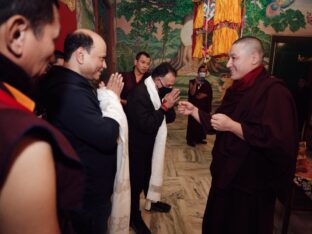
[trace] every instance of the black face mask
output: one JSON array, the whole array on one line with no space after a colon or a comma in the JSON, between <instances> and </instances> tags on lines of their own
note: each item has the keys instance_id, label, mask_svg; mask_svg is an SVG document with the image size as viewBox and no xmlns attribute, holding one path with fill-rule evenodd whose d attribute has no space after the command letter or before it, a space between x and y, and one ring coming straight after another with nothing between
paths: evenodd
<instances>
[{"instance_id":1,"label":"black face mask","mask_svg":"<svg viewBox=\"0 0 312 234\"><path fill-rule=\"evenodd\" d=\"M160 87L158 92L159 92L160 99L163 99L165 95L171 92L172 90L172 88L164 87Z\"/></svg>"}]
</instances>

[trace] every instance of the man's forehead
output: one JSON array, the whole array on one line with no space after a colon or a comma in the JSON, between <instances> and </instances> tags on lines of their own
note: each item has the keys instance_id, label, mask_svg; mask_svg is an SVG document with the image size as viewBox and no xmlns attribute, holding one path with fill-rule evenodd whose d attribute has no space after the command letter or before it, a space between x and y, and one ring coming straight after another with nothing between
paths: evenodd
<instances>
[{"instance_id":1,"label":"man's forehead","mask_svg":"<svg viewBox=\"0 0 312 234\"><path fill-rule=\"evenodd\" d=\"M170 83L174 84L176 79L176 78L173 73L170 72L168 73L164 76L164 78L168 83Z\"/></svg>"},{"instance_id":2,"label":"man's forehead","mask_svg":"<svg viewBox=\"0 0 312 234\"><path fill-rule=\"evenodd\" d=\"M138 60L149 60L151 59L146 56L142 54L139 58Z\"/></svg>"},{"instance_id":3,"label":"man's forehead","mask_svg":"<svg viewBox=\"0 0 312 234\"><path fill-rule=\"evenodd\" d=\"M93 38L93 44L90 49L90 51L92 51L102 54L106 55L107 50L106 43L104 41L100 40L94 40Z\"/></svg>"},{"instance_id":4,"label":"man's forehead","mask_svg":"<svg viewBox=\"0 0 312 234\"><path fill-rule=\"evenodd\" d=\"M234 44L231 49L230 54L230 56L235 55L237 55L243 52L244 51L243 44L241 43L237 44Z\"/></svg>"}]
</instances>

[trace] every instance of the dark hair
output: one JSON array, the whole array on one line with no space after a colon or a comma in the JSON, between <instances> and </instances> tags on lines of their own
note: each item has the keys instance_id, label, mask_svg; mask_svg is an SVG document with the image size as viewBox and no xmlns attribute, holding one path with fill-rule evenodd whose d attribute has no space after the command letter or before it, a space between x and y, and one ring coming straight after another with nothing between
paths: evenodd
<instances>
[{"instance_id":1,"label":"dark hair","mask_svg":"<svg viewBox=\"0 0 312 234\"><path fill-rule=\"evenodd\" d=\"M88 52L89 53L93 44L93 40L91 36L82 32L72 32L74 33L69 33L65 39L64 46L64 61L67 62L68 62L71 57L73 52L75 51L80 47L81 47L87 50Z\"/></svg>"},{"instance_id":2,"label":"dark hair","mask_svg":"<svg viewBox=\"0 0 312 234\"><path fill-rule=\"evenodd\" d=\"M54 52L55 59L62 58L64 58L64 53L62 51L56 50Z\"/></svg>"},{"instance_id":3,"label":"dark hair","mask_svg":"<svg viewBox=\"0 0 312 234\"><path fill-rule=\"evenodd\" d=\"M137 59L135 60L139 60L142 55L143 55L148 58L150 58L150 56L147 52L143 51L142 51L138 53L137 53L135 58Z\"/></svg>"},{"instance_id":4,"label":"dark hair","mask_svg":"<svg viewBox=\"0 0 312 234\"><path fill-rule=\"evenodd\" d=\"M165 62L163 63L162 63L155 68L152 73L152 78L155 79L157 77L163 77L167 75L165 74L171 73L175 76L177 76L177 72L169 63Z\"/></svg>"},{"instance_id":5,"label":"dark hair","mask_svg":"<svg viewBox=\"0 0 312 234\"><path fill-rule=\"evenodd\" d=\"M197 73L198 72L199 73L201 69L203 69L204 68L206 72L207 70L207 69L205 65L201 65L198 69Z\"/></svg>"},{"instance_id":6,"label":"dark hair","mask_svg":"<svg viewBox=\"0 0 312 234\"><path fill-rule=\"evenodd\" d=\"M11 17L15 15L21 15L25 17L30 22L30 26L33 31L35 35L39 36L41 32L42 28L45 24L51 23L54 21L53 6L59 7L59 0L0 0L0 25L7 21Z\"/></svg>"}]
</instances>

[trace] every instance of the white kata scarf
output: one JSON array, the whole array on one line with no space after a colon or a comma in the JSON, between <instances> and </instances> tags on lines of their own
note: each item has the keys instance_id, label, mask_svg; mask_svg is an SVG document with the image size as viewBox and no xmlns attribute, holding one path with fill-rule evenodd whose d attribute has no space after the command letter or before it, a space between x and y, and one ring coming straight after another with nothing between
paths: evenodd
<instances>
[{"instance_id":1,"label":"white kata scarf","mask_svg":"<svg viewBox=\"0 0 312 234\"><path fill-rule=\"evenodd\" d=\"M164 158L165 160L165 150L167 134L167 129L165 117L164 118L161 125L158 130L154 145L152 159L152 166L151 175L147 197L145 209L150 209L151 202L155 202L160 201L161 195L161 190L163 182ZM158 92L155 84L151 76L146 78L144 82L154 107L156 111L161 108L161 104Z\"/></svg>"},{"instance_id":2,"label":"white kata scarf","mask_svg":"<svg viewBox=\"0 0 312 234\"><path fill-rule=\"evenodd\" d=\"M120 234L128 234L129 232L130 213L131 195L130 189L129 168L128 141L128 126L127 119L122 107L119 99L116 94L112 91L105 88L101 88L97 90L98 95L98 99L100 102L100 108L101 108L103 117L108 117L113 119L117 121L119 125L119 134L117 150L117 169L115 177L114 185L114 189L112 197L112 209L109 224L109 233Z\"/></svg>"}]
</instances>

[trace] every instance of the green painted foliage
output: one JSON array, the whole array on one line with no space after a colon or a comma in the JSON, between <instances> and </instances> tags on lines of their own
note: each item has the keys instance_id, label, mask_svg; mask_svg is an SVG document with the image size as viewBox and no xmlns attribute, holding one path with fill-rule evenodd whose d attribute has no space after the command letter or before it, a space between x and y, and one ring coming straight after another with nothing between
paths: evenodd
<instances>
[{"instance_id":1,"label":"green painted foliage","mask_svg":"<svg viewBox=\"0 0 312 234\"><path fill-rule=\"evenodd\" d=\"M125 59L118 61L118 69L129 69L129 64L133 65L133 58L138 51L145 50L150 53L153 59L157 59L164 60L172 58L176 55L181 44L180 37L180 29L174 29L169 26L170 23L182 24L185 16L192 14L193 8L193 2L189 0L139 0L137 1L121 1L117 6L117 16L119 17L124 16L128 22L132 20L131 26L132 28L129 34L125 35L118 31L117 55L118 59L120 55L125 53L120 50L127 48L133 51L129 62L125 62ZM157 23L161 24L162 34L160 39L156 38L157 29L155 24Z\"/></svg>"},{"instance_id":2,"label":"green painted foliage","mask_svg":"<svg viewBox=\"0 0 312 234\"><path fill-rule=\"evenodd\" d=\"M261 30L258 26L260 21L265 17L265 9L262 9L256 2L252 1L246 1L246 20L243 35L249 35L254 36L260 39L263 43L264 48L266 56L270 55L269 54L271 39L270 35L268 35ZM262 5L267 4L268 4L269 0L260 0L260 1Z\"/></svg>"},{"instance_id":3,"label":"green painted foliage","mask_svg":"<svg viewBox=\"0 0 312 234\"><path fill-rule=\"evenodd\" d=\"M301 28L305 28L306 23L305 22L304 15L299 10L287 9L286 11L282 12L278 15L271 18L266 17L265 19L264 17L264 25L267 26L271 25L277 33L278 32L283 32L289 25L289 29L293 32L297 31Z\"/></svg>"},{"instance_id":4,"label":"green painted foliage","mask_svg":"<svg viewBox=\"0 0 312 234\"><path fill-rule=\"evenodd\" d=\"M270 49L271 36L262 31L259 27L259 23L262 22L266 27L270 26L277 32L282 32L288 27L292 32L296 32L301 28L305 28L306 23L303 14L298 10L294 10L290 8L285 8L287 9L282 10L280 14L273 17L266 17L266 8L273 0L260 0L258 1L246 1L246 23L243 34L246 35L252 35L257 37L263 41L264 46L267 57Z\"/></svg>"}]
</instances>

